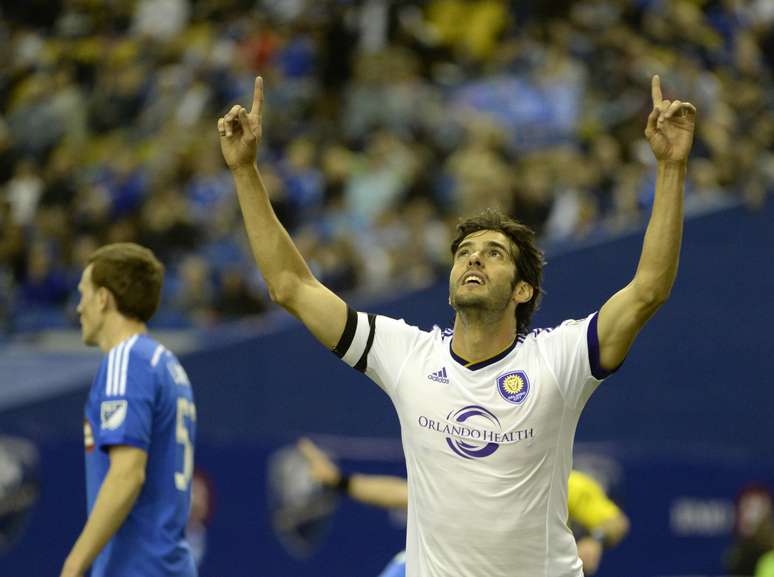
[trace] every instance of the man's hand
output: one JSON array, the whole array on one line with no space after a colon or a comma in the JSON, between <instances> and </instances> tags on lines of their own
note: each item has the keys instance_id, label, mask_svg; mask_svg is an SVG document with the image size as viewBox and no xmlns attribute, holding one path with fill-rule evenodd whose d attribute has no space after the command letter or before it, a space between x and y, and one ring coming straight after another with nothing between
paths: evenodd
<instances>
[{"instance_id":1,"label":"man's hand","mask_svg":"<svg viewBox=\"0 0 774 577\"><path fill-rule=\"evenodd\" d=\"M648 118L645 134L656 158L660 162L672 162L677 163L686 161L692 145L695 123L696 108L690 103L677 100L671 101L663 99L661 89L659 75L654 75L652 79L652 91L653 109Z\"/></svg>"},{"instance_id":2,"label":"man's hand","mask_svg":"<svg viewBox=\"0 0 774 577\"><path fill-rule=\"evenodd\" d=\"M585 575L592 575L597 572L601 559L603 551L603 546L599 541L591 537L585 537L578 540L577 544L578 554L583 564L583 570Z\"/></svg>"},{"instance_id":3,"label":"man's hand","mask_svg":"<svg viewBox=\"0 0 774 577\"><path fill-rule=\"evenodd\" d=\"M297 444L298 449L305 458L309 466L312 477L323 485L331 487L336 485L341 478L341 474L338 468L325 453L320 450L313 442L303 437Z\"/></svg>"},{"instance_id":4,"label":"man's hand","mask_svg":"<svg viewBox=\"0 0 774 577\"><path fill-rule=\"evenodd\" d=\"M253 98L252 107L249 113L241 105L234 105L225 116L218 119L218 131L220 138L221 149L225 160L231 170L252 166L256 160L257 145L261 142L262 132L263 83L262 77L256 77Z\"/></svg>"}]
</instances>

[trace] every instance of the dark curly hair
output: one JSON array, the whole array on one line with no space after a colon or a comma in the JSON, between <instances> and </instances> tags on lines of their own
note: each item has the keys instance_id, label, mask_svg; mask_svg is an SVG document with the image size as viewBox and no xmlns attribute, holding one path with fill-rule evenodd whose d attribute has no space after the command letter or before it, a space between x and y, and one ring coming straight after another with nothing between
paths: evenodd
<instances>
[{"instance_id":1,"label":"dark curly hair","mask_svg":"<svg viewBox=\"0 0 774 577\"><path fill-rule=\"evenodd\" d=\"M92 265L91 280L95 287L105 287L113 294L118 311L126 317L134 318L146 323L153 316L159 304L164 273L164 267L150 250L134 243L114 243L100 248L90 255L87 264Z\"/></svg>"},{"instance_id":2,"label":"dark curly hair","mask_svg":"<svg viewBox=\"0 0 774 577\"><path fill-rule=\"evenodd\" d=\"M529 227L495 209L486 209L476 216L462 220L457 225L457 235L451 243L451 251L454 256L460 244L469 234L484 230L490 230L500 232L509 238L517 248L517 252L513 256L516 268L512 285L514 289L518 281L522 280L533 287L533 296L528 302L518 304L515 312L517 323L517 334L524 334L528 332L532 316L537 309L543 294L541 286L542 278L542 270L545 263L543 252L535 245L535 234Z\"/></svg>"}]
</instances>

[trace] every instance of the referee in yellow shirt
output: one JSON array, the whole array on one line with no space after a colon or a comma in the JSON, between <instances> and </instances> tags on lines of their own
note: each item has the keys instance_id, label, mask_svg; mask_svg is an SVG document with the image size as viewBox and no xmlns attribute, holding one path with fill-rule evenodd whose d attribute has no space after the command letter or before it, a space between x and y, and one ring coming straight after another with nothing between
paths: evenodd
<instances>
[{"instance_id":1,"label":"referee in yellow shirt","mask_svg":"<svg viewBox=\"0 0 774 577\"><path fill-rule=\"evenodd\" d=\"M579 557L582 561L585 575L592 575L597 571L604 548L615 547L629 531L629 521L625 514L609 499L600 485L590 476L573 469L569 477L568 488L568 512L570 520L582 528L575 531Z\"/></svg>"}]
</instances>

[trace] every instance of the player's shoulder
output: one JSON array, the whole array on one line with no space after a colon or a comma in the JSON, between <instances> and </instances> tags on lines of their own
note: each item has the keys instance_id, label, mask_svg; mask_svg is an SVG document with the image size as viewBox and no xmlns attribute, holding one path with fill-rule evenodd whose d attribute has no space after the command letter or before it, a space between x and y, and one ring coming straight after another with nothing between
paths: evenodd
<instances>
[{"instance_id":1,"label":"player's shoulder","mask_svg":"<svg viewBox=\"0 0 774 577\"><path fill-rule=\"evenodd\" d=\"M158 343L144 334L135 334L116 345L107 353L104 366L105 370L101 373L105 383L104 388L100 386L99 390L104 391L104 395L108 397L125 395L133 391L150 386L155 382L154 373L151 363L153 352Z\"/></svg>"},{"instance_id":2,"label":"player's shoulder","mask_svg":"<svg viewBox=\"0 0 774 577\"><path fill-rule=\"evenodd\" d=\"M163 369L169 365L179 365L179 362L173 352L152 337L146 334L140 334L133 337L134 341L128 341L131 346L127 351L129 370L136 375L139 374L157 374L163 372Z\"/></svg>"},{"instance_id":3,"label":"player's shoulder","mask_svg":"<svg viewBox=\"0 0 774 577\"><path fill-rule=\"evenodd\" d=\"M443 328L438 325L434 325L431 329L427 330L416 327L417 335L417 346L426 350L434 350L440 347L448 347L454 335L453 328Z\"/></svg>"},{"instance_id":4,"label":"player's shoulder","mask_svg":"<svg viewBox=\"0 0 774 577\"><path fill-rule=\"evenodd\" d=\"M445 332L436 325L430 331L412 324L399 317L399 319L378 315L376 319L376 334L379 339L379 347L383 349L390 349L394 351L401 351L401 354L427 354L438 347L442 346L445 339L451 337L444 337Z\"/></svg>"},{"instance_id":5,"label":"player's shoulder","mask_svg":"<svg viewBox=\"0 0 774 577\"><path fill-rule=\"evenodd\" d=\"M155 367L163 355L168 352L166 348L152 337L146 334L138 334L131 338L128 342L130 346L129 351L129 358L133 365L146 365L149 367Z\"/></svg>"},{"instance_id":6,"label":"player's shoulder","mask_svg":"<svg viewBox=\"0 0 774 577\"><path fill-rule=\"evenodd\" d=\"M595 312L583 318L577 319L568 319L563 321L559 324L551 327L536 328L525 334L520 336L523 342L549 340L559 338L563 335L578 332L584 332L589 323L591 318L598 313Z\"/></svg>"},{"instance_id":7,"label":"player's shoulder","mask_svg":"<svg viewBox=\"0 0 774 577\"><path fill-rule=\"evenodd\" d=\"M408 338L415 337L429 339L440 338L441 329L435 325L431 330L423 329L415 325L408 322L402 318L396 318L384 315L367 315L375 317L376 330L379 332L389 333L393 336Z\"/></svg>"},{"instance_id":8,"label":"player's shoulder","mask_svg":"<svg viewBox=\"0 0 774 577\"><path fill-rule=\"evenodd\" d=\"M542 342L546 342L547 337L553 333L557 327L538 327L540 328L535 328L526 333L519 334L517 337L518 344L521 351L527 351L538 345Z\"/></svg>"},{"instance_id":9,"label":"player's shoulder","mask_svg":"<svg viewBox=\"0 0 774 577\"><path fill-rule=\"evenodd\" d=\"M132 361L131 367L136 375L147 375L146 382L158 385L170 384L190 386L190 379L175 354L163 345L148 335L142 335L139 340L136 355Z\"/></svg>"},{"instance_id":10,"label":"player's shoulder","mask_svg":"<svg viewBox=\"0 0 774 577\"><path fill-rule=\"evenodd\" d=\"M449 327L445 328L438 325L434 325L431 329L427 330L412 326L412 328L416 330L421 337L428 341L439 343L447 342L453 339L454 335L454 329Z\"/></svg>"}]
</instances>

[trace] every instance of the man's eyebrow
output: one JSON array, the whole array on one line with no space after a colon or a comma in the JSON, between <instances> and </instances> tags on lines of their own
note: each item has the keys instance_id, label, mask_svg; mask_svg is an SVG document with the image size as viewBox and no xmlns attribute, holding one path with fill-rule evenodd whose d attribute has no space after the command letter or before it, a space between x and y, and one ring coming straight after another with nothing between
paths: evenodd
<instances>
[{"instance_id":1,"label":"man's eyebrow","mask_svg":"<svg viewBox=\"0 0 774 577\"><path fill-rule=\"evenodd\" d=\"M515 262L516 257L511 249L506 246L502 243L498 241L494 240L487 240L484 244L488 249L493 247L498 248L513 259ZM464 240L457 246L457 250L453 253L456 255L461 249L466 248L473 244L473 240Z\"/></svg>"},{"instance_id":2,"label":"man's eyebrow","mask_svg":"<svg viewBox=\"0 0 774 577\"><path fill-rule=\"evenodd\" d=\"M485 246L490 247L495 247L499 248L503 250L510 255L510 250L506 246L501 243L497 241L490 240L485 242ZM472 245L473 241L469 240L465 240L458 245L457 249L458 251L462 248Z\"/></svg>"},{"instance_id":3,"label":"man's eyebrow","mask_svg":"<svg viewBox=\"0 0 774 577\"><path fill-rule=\"evenodd\" d=\"M496 247L501 249L507 253L510 254L510 250L506 246L501 243L497 241L491 241L491 240L486 242L486 245L490 247Z\"/></svg>"}]
</instances>

